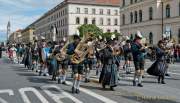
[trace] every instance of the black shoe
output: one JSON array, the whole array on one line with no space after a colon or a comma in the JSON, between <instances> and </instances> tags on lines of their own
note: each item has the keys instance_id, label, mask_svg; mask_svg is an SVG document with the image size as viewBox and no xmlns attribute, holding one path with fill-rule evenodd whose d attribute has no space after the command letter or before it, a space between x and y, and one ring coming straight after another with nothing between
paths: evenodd
<instances>
[{"instance_id":1,"label":"black shoe","mask_svg":"<svg viewBox=\"0 0 180 103\"><path fill-rule=\"evenodd\" d=\"M171 76L168 74L168 73L164 75L166 76Z\"/></svg>"},{"instance_id":2,"label":"black shoe","mask_svg":"<svg viewBox=\"0 0 180 103\"><path fill-rule=\"evenodd\" d=\"M62 84L66 85L68 84L64 81L63 80Z\"/></svg>"},{"instance_id":3,"label":"black shoe","mask_svg":"<svg viewBox=\"0 0 180 103\"><path fill-rule=\"evenodd\" d=\"M140 83L136 86L141 87L142 87L144 86Z\"/></svg>"},{"instance_id":4,"label":"black shoe","mask_svg":"<svg viewBox=\"0 0 180 103\"><path fill-rule=\"evenodd\" d=\"M39 73L39 76L43 75L42 74L41 70Z\"/></svg>"},{"instance_id":5,"label":"black shoe","mask_svg":"<svg viewBox=\"0 0 180 103\"><path fill-rule=\"evenodd\" d=\"M162 84L166 84L163 80L161 83Z\"/></svg>"},{"instance_id":6,"label":"black shoe","mask_svg":"<svg viewBox=\"0 0 180 103\"><path fill-rule=\"evenodd\" d=\"M80 90L78 89L76 89L76 93L79 94L80 92Z\"/></svg>"},{"instance_id":7,"label":"black shoe","mask_svg":"<svg viewBox=\"0 0 180 103\"><path fill-rule=\"evenodd\" d=\"M104 90L106 87L103 83L102 86Z\"/></svg>"},{"instance_id":8,"label":"black shoe","mask_svg":"<svg viewBox=\"0 0 180 103\"><path fill-rule=\"evenodd\" d=\"M133 86L136 86L136 81L133 81Z\"/></svg>"},{"instance_id":9,"label":"black shoe","mask_svg":"<svg viewBox=\"0 0 180 103\"><path fill-rule=\"evenodd\" d=\"M85 77L85 83L89 82L88 81L87 77L86 79Z\"/></svg>"},{"instance_id":10,"label":"black shoe","mask_svg":"<svg viewBox=\"0 0 180 103\"><path fill-rule=\"evenodd\" d=\"M73 86L72 88L72 92L74 95L75 91L75 88Z\"/></svg>"},{"instance_id":11,"label":"black shoe","mask_svg":"<svg viewBox=\"0 0 180 103\"><path fill-rule=\"evenodd\" d=\"M116 91L113 89L115 88L111 86L110 89L112 91Z\"/></svg>"},{"instance_id":12,"label":"black shoe","mask_svg":"<svg viewBox=\"0 0 180 103\"><path fill-rule=\"evenodd\" d=\"M61 79L58 79L58 84L61 84Z\"/></svg>"},{"instance_id":13,"label":"black shoe","mask_svg":"<svg viewBox=\"0 0 180 103\"><path fill-rule=\"evenodd\" d=\"M126 74L131 74L131 72L127 71Z\"/></svg>"}]
</instances>

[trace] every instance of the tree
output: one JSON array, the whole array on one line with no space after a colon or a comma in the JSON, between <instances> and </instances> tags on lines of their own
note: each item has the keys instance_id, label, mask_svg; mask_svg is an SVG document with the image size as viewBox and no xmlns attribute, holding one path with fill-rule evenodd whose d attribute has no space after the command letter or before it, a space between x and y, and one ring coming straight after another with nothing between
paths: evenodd
<instances>
[{"instance_id":1,"label":"tree","mask_svg":"<svg viewBox=\"0 0 180 103\"><path fill-rule=\"evenodd\" d=\"M112 32L105 32L107 33L103 33L102 37L108 39L110 39L112 35L115 35L116 39L118 36L121 36L120 33Z\"/></svg>"},{"instance_id":2,"label":"tree","mask_svg":"<svg viewBox=\"0 0 180 103\"><path fill-rule=\"evenodd\" d=\"M103 32L100 28L93 24L83 24L85 25L81 25L78 29L80 33L80 37L83 37L83 35L89 32L95 33L94 34L97 38L99 35L102 36Z\"/></svg>"}]
</instances>

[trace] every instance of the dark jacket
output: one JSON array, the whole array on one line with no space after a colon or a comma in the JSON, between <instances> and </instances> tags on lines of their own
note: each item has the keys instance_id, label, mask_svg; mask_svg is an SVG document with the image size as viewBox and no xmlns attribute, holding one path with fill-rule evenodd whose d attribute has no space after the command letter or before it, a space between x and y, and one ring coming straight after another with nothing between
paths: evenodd
<instances>
[{"instance_id":1,"label":"dark jacket","mask_svg":"<svg viewBox=\"0 0 180 103\"><path fill-rule=\"evenodd\" d=\"M135 61L140 61L138 62L143 61L144 61L145 57L144 56L145 50L141 50L142 46L142 45L135 42L134 41L131 45L131 48L134 62Z\"/></svg>"}]
</instances>

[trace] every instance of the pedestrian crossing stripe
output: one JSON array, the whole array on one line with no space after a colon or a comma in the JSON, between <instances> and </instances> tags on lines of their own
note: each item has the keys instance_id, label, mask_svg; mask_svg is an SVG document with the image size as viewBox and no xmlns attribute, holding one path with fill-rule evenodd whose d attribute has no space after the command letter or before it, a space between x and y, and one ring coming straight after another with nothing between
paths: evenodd
<instances>
[{"instance_id":1,"label":"pedestrian crossing stripe","mask_svg":"<svg viewBox=\"0 0 180 103\"><path fill-rule=\"evenodd\" d=\"M60 100L64 98L69 98L70 99L75 103L83 103L83 102L74 97L68 93L63 90L59 87L55 85L47 85L40 88L48 95L57 103L64 103ZM54 88L60 92L60 94L54 94L50 91L47 89L51 89L49 88Z\"/></svg>"},{"instance_id":2,"label":"pedestrian crossing stripe","mask_svg":"<svg viewBox=\"0 0 180 103\"><path fill-rule=\"evenodd\" d=\"M58 86L56 85L45 85L41 87L40 87L43 91L45 93L54 101L57 103L63 103L62 99L67 98L73 101L73 103L82 103L84 102L80 100L70 94L66 92ZM25 88L21 88L18 90L24 103L33 103L30 100L29 95L28 97L27 92L31 92L43 103L50 103L36 88L30 87L23 87ZM102 101L104 103L119 103L115 101L103 96L89 90L84 88L80 87L80 91L84 92L84 93L89 95L97 99L98 100ZM11 96L15 95L13 90L9 89L4 89L6 90L0 90L0 94L9 94L7 95ZM51 90L50 92L50 89L54 89L58 90L58 93L60 94L53 94ZM6 100L0 97L0 103L9 103ZM67 81L67 85L72 86L72 82Z\"/></svg>"},{"instance_id":3,"label":"pedestrian crossing stripe","mask_svg":"<svg viewBox=\"0 0 180 103\"><path fill-rule=\"evenodd\" d=\"M80 87L80 91L81 91L99 100L105 103L119 103L113 100L109 99L108 98L93 92L87 89ZM72 82L67 81L66 83L68 83L66 84L72 86L73 85Z\"/></svg>"}]
</instances>

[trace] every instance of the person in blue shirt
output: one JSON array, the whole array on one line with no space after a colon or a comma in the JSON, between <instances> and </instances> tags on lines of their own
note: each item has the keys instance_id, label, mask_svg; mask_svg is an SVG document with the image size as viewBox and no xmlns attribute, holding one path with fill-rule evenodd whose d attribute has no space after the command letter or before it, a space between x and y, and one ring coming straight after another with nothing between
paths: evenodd
<instances>
[{"instance_id":1,"label":"person in blue shirt","mask_svg":"<svg viewBox=\"0 0 180 103\"><path fill-rule=\"evenodd\" d=\"M80 93L79 89L81 78L82 73L83 75L83 67L82 63L79 64L71 63L72 67L73 76L74 76L72 89L72 93L78 93L76 94ZM75 53L75 50L81 39L80 38L78 35L74 35L73 39L74 41L68 45L67 50L67 54L71 56L72 55Z\"/></svg>"},{"instance_id":2,"label":"person in blue shirt","mask_svg":"<svg viewBox=\"0 0 180 103\"><path fill-rule=\"evenodd\" d=\"M137 77L138 79L138 84L137 86L141 87L143 87L142 82L142 77L144 73L144 69L145 57L144 58L145 49L142 45L141 41L142 37L142 36L141 34L137 34L132 44L131 45L131 49L133 57L135 69L134 79L133 82L133 86L136 86L136 79Z\"/></svg>"}]
</instances>

